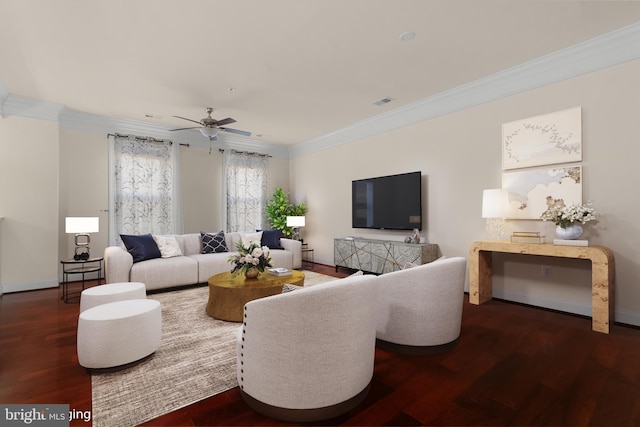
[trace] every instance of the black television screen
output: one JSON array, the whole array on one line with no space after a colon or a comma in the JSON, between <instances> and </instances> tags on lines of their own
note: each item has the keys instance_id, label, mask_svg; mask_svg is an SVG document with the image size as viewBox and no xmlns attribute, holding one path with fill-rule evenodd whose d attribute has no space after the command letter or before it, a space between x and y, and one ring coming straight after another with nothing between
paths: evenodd
<instances>
[{"instance_id":1,"label":"black television screen","mask_svg":"<svg viewBox=\"0 0 640 427\"><path fill-rule=\"evenodd\" d=\"M422 202L421 179L421 172L410 173L356 180L352 181L352 228L361 228L403 230L422 229L422 219L421 210Z\"/></svg>"}]
</instances>

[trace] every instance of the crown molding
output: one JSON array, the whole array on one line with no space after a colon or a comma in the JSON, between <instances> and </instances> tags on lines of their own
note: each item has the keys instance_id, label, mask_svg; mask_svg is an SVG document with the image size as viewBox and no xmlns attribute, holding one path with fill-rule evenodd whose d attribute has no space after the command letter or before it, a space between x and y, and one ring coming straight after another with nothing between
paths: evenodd
<instances>
[{"instance_id":1,"label":"crown molding","mask_svg":"<svg viewBox=\"0 0 640 427\"><path fill-rule=\"evenodd\" d=\"M290 159L411 125L479 105L610 67L640 58L640 22L552 53L491 75L459 86L419 101L361 121L331 133L289 147Z\"/></svg>"},{"instance_id":2,"label":"crown molding","mask_svg":"<svg viewBox=\"0 0 640 427\"><path fill-rule=\"evenodd\" d=\"M2 103L2 117L18 116L50 121L58 121L60 113L64 108L63 104L39 100L8 94Z\"/></svg>"},{"instance_id":3,"label":"crown molding","mask_svg":"<svg viewBox=\"0 0 640 427\"><path fill-rule=\"evenodd\" d=\"M41 120L56 121L61 128L94 133L110 133L131 134L169 140L177 143L209 149L210 143L197 129L182 131L178 133L171 132L169 128L148 123L104 116L72 110L67 108L62 104L28 98L9 94L0 82L0 98L3 117L17 116ZM258 152L281 158L288 158L289 154L286 147L256 142L248 138L224 132L220 132L214 146L221 148L232 148L237 150ZM6 95L3 99L3 88Z\"/></svg>"}]
</instances>

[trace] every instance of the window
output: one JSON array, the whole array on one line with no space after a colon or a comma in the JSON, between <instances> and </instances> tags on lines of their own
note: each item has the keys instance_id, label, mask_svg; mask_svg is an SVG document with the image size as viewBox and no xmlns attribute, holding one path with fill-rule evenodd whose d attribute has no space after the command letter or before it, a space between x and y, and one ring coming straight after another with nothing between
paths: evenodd
<instances>
[{"instance_id":1,"label":"window","mask_svg":"<svg viewBox=\"0 0 640 427\"><path fill-rule=\"evenodd\" d=\"M182 226L179 211L180 202L177 190L177 166L178 149L169 141L162 141L128 136L124 137L116 136L113 140L111 153L110 214L110 244L120 243L119 234L169 234L180 233Z\"/></svg>"},{"instance_id":2,"label":"window","mask_svg":"<svg viewBox=\"0 0 640 427\"><path fill-rule=\"evenodd\" d=\"M266 216L268 161L267 156L230 150L229 154L225 151L226 201L226 228L227 232L240 231L252 231L263 228L267 222Z\"/></svg>"}]
</instances>

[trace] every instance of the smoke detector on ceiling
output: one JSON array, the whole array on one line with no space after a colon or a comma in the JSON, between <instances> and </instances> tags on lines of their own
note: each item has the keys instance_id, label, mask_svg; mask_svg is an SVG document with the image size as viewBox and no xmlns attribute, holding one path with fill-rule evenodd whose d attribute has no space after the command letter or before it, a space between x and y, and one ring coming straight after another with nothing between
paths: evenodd
<instances>
[{"instance_id":1,"label":"smoke detector on ceiling","mask_svg":"<svg viewBox=\"0 0 640 427\"><path fill-rule=\"evenodd\" d=\"M399 37L401 41L409 41L414 39L415 37L415 33L413 32L403 32Z\"/></svg>"}]
</instances>

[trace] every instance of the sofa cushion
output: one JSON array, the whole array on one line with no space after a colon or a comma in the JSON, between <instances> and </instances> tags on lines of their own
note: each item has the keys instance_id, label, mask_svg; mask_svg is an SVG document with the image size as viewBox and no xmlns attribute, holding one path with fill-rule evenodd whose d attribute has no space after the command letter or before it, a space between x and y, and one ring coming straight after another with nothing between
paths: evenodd
<instances>
[{"instance_id":1,"label":"sofa cushion","mask_svg":"<svg viewBox=\"0 0 640 427\"><path fill-rule=\"evenodd\" d=\"M153 259L142 262L133 264L130 273L130 281L145 283L147 290L161 289L176 286L190 285L198 283L198 266L196 261L190 257L184 256Z\"/></svg>"},{"instance_id":2,"label":"sofa cushion","mask_svg":"<svg viewBox=\"0 0 640 427\"><path fill-rule=\"evenodd\" d=\"M214 234L201 232L202 242L202 254L217 253L228 252L225 238L224 231L219 232Z\"/></svg>"},{"instance_id":3,"label":"sofa cushion","mask_svg":"<svg viewBox=\"0 0 640 427\"><path fill-rule=\"evenodd\" d=\"M185 234L177 236L178 240L181 245L182 251L184 256L188 256L196 254L200 254L202 250L202 238L200 232L194 233Z\"/></svg>"},{"instance_id":4,"label":"sofa cushion","mask_svg":"<svg viewBox=\"0 0 640 427\"><path fill-rule=\"evenodd\" d=\"M262 230L261 246L266 246L270 249L284 250L281 244L282 230Z\"/></svg>"},{"instance_id":5,"label":"sofa cushion","mask_svg":"<svg viewBox=\"0 0 640 427\"><path fill-rule=\"evenodd\" d=\"M162 258L166 258L178 256L182 256L183 254L178 241L175 236L152 235L160 251Z\"/></svg>"},{"instance_id":6,"label":"sofa cushion","mask_svg":"<svg viewBox=\"0 0 640 427\"><path fill-rule=\"evenodd\" d=\"M197 262L197 267L198 283L206 283L211 276L224 272L231 271L232 265L228 260L229 256L233 254L237 254L237 252L232 252L228 253L206 254L195 254L188 257Z\"/></svg>"},{"instance_id":7,"label":"sofa cushion","mask_svg":"<svg viewBox=\"0 0 640 427\"><path fill-rule=\"evenodd\" d=\"M156 243L151 234L144 235L119 235L128 251L133 257L133 262L136 263L142 261L161 257L161 253Z\"/></svg>"},{"instance_id":8,"label":"sofa cushion","mask_svg":"<svg viewBox=\"0 0 640 427\"><path fill-rule=\"evenodd\" d=\"M284 250L276 250L270 252L270 254L272 261L271 263L273 267L280 267L290 269L290 270L294 268L293 263L293 256L292 252Z\"/></svg>"}]
</instances>

